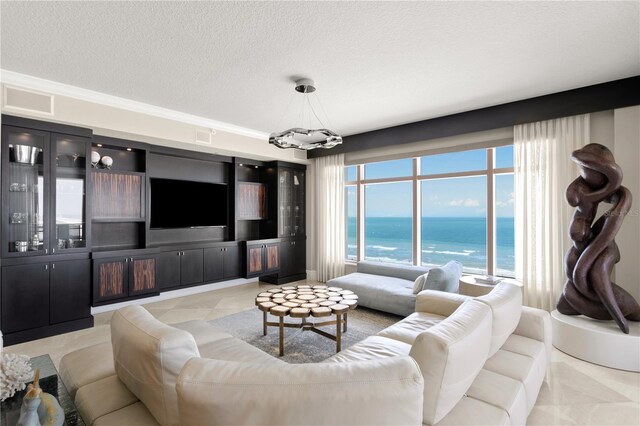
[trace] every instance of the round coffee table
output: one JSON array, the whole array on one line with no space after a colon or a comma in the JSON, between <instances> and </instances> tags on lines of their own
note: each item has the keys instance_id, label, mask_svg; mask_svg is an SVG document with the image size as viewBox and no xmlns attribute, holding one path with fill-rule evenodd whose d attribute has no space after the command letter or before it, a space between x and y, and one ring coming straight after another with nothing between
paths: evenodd
<instances>
[{"instance_id":1,"label":"round coffee table","mask_svg":"<svg viewBox=\"0 0 640 426\"><path fill-rule=\"evenodd\" d=\"M340 352L342 333L347 331L347 315L349 310L354 309L357 305L358 296L351 291L336 287L329 287L325 285L301 285L297 286L287 286L271 289L256 296L255 304L263 313L263 335L267 335L267 330L269 326L279 327L279 355L284 356L284 327L295 328L300 328L304 331L311 331L328 338L336 341L336 352ZM335 320L317 322L307 321L308 317L319 318L330 317L336 315ZM336 334L332 335L318 327L336 325ZM300 323L288 323L283 321L286 316L302 319ZM278 317L278 322L268 322L268 314Z\"/></svg>"}]
</instances>

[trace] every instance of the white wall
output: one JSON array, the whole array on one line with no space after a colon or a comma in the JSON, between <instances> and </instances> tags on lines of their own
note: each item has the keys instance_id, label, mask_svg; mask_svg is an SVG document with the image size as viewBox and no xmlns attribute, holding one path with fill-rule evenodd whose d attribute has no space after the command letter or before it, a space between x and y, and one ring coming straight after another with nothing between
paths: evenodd
<instances>
[{"instance_id":1,"label":"white wall","mask_svg":"<svg viewBox=\"0 0 640 426\"><path fill-rule=\"evenodd\" d=\"M94 129L94 134L129 139L157 145L222 155L237 156L261 160L279 160L302 163L306 163L306 153L295 150L282 150L268 143L266 136L248 136L226 130L216 129L214 125L203 127L207 123L207 119L168 110L162 110L160 115L151 114L159 108L119 98L115 98L122 107L112 106L114 100L107 95L103 95L77 88L71 90L84 98L66 96L52 92L54 99L54 112L52 116L26 110L14 109L5 105L5 91L2 90L2 112L8 114ZM215 131L211 145L199 144L195 142L196 130L207 131L212 127ZM53 82L45 82L55 91L60 85ZM24 89L34 90L33 86L19 86ZM38 79L34 79L34 84L42 82ZM104 99L104 103L100 103L101 95ZM150 111L150 113L140 112L139 110ZM14 83L10 87L18 87ZM193 124L200 121L201 125Z\"/></svg>"}]
</instances>

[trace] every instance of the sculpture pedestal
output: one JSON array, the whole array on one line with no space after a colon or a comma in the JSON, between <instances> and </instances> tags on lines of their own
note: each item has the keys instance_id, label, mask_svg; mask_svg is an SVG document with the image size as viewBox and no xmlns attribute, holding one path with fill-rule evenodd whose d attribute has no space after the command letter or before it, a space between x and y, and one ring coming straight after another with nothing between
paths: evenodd
<instances>
[{"instance_id":1,"label":"sculpture pedestal","mask_svg":"<svg viewBox=\"0 0 640 426\"><path fill-rule=\"evenodd\" d=\"M614 321L601 321L582 316L570 316L564 315L555 310L551 313L552 321L552 342L556 348L570 355L589 362L612 368L636 372L640 372L640 322L629 321L630 331L629 335L622 333Z\"/></svg>"}]
</instances>

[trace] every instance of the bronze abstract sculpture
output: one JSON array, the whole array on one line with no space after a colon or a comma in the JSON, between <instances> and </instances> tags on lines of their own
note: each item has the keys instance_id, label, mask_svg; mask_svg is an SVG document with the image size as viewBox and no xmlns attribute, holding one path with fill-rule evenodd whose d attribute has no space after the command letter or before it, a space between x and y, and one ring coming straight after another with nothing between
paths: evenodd
<instances>
[{"instance_id":1,"label":"bronze abstract sculpture","mask_svg":"<svg viewBox=\"0 0 640 426\"><path fill-rule=\"evenodd\" d=\"M614 320L624 333L629 334L628 320L640 321L640 307L636 300L626 291L611 281L610 277L613 267L620 259L620 253L614 239L623 221L631 206L631 192L622 185L622 172L609 149L600 144L592 143L572 153L572 158L580 167L580 176L569 185L566 192L567 201L575 209L569 230L573 245L565 255L566 274L568 279L557 305L558 312L567 315L583 315L600 320ZM594 222L600 202L609 203L613 206Z\"/></svg>"}]
</instances>

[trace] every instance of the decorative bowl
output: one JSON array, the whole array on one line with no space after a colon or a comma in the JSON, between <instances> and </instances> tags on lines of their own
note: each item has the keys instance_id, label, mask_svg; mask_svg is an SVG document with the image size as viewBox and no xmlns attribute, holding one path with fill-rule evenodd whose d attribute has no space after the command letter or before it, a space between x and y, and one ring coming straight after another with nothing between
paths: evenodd
<instances>
[{"instance_id":1,"label":"decorative bowl","mask_svg":"<svg viewBox=\"0 0 640 426\"><path fill-rule=\"evenodd\" d=\"M101 160L101 163L108 169L110 169L113 163L113 159L111 157L107 156L103 156Z\"/></svg>"},{"instance_id":2,"label":"decorative bowl","mask_svg":"<svg viewBox=\"0 0 640 426\"><path fill-rule=\"evenodd\" d=\"M36 147L25 145L15 145L14 148L15 161L19 163L35 165L39 151L40 150Z\"/></svg>"},{"instance_id":3,"label":"decorative bowl","mask_svg":"<svg viewBox=\"0 0 640 426\"><path fill-rule=\"evenodd\" d=\"M101 158L100 154L96 151L91 151L91 163L94 167L99 163Z\"/></svg>"}]
</instances>

